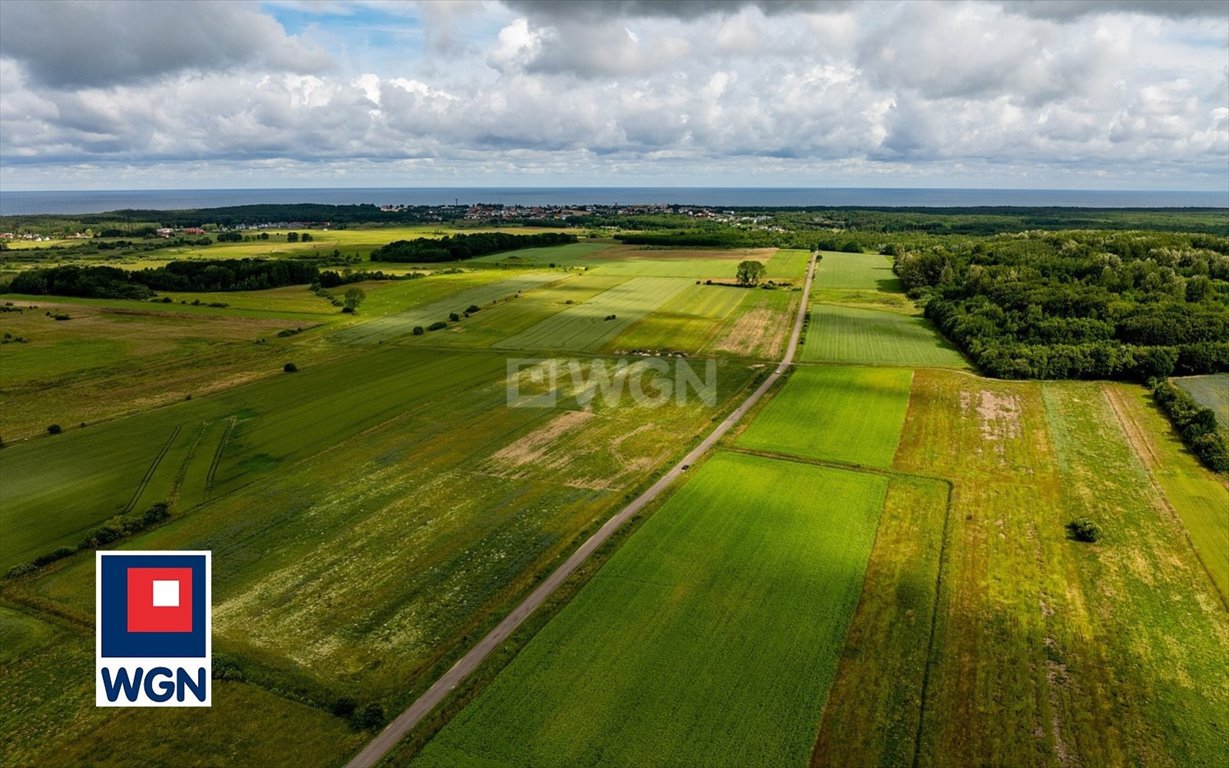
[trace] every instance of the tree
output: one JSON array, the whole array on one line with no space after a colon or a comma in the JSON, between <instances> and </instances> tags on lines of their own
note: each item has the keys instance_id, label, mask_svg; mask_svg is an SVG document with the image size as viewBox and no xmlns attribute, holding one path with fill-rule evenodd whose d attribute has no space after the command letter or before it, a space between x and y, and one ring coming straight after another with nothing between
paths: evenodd
<instances>
[{"instance_id":1,"label":"tree","mask_svg":"<svg viewBox=\"0 0 1229 768\"><path fill-rule=\"evenodd\" d=\"M286 238L287 236L287 243L294 243L298 242L300 238L299 233L295 232L288 232Z\"/></svg>"},{"instance_id":2,"label":"tree","mask_svg":"<svg viewBox=\"0 0 1229 768\"><path fill-rule=\"evenodd\" d=\"M737 280L740 285L756 285L764 275L766 271L764 265L760 262L752 260L745 260L740 262L737 268Z\"/></svg>"},{"instance_id":3,"label":"tree","mask_svg":"<svg viewBox=\"0 0 1229 768\"><path fill-rule=\"evenodd\" d=\"M365 293L361 288L355 287L348 288L344 295L344 306L343 311L349 313L354 313L365 298Z\"/></svg>"}]
</instances>

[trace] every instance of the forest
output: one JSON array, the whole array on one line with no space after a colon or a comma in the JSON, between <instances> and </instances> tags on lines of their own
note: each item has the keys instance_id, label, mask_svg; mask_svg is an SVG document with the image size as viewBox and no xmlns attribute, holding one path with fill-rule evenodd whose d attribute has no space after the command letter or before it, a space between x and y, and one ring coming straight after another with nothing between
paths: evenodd
<instances>
[{"instance_id":1,"label":"forest","mask_svg":"<svg viewBox=\"0 0 1229 768\"><path fill-rule=\"evenodd\" d=\"M1229 369L1229 238L1195 233L1065 231L1052 233L1028 232L978 239L949 237L940 243L894 244L885 250L895 257L894 270L911 296L925 304L925 314L988 375L1003 378L1076 378L1145 379L1180 374L1210 373Z\"/></svg>"}]
</instances>

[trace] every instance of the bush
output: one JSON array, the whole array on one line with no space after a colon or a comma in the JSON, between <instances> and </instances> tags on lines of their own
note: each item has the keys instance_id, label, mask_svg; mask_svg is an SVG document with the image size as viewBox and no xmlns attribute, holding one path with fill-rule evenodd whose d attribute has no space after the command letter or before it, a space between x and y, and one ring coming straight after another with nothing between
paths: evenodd
<instances>
[{"instance_id":1,"label":"bush","mask_svg":"<svg viewBox=\"0 0 1229 768\"><path fill-rule=\"evenodd\" d=\"M447 327L447 323L442 321L438 321L429 325L426 330L430 331L434 331L442 329Z\"/></svg>"},{"instance_id":2,"label":"bush","mask_svg":"<svg viewBox=\"0 0 1229 768\"><path fill-rule=\"evenodd\" d=\"M298 371L297 365L292 362L287 362L283 367L283 371L287 373L293 373Z\"/></svg>"},{"instance_id":3,"label":"bush","mask_svg":"<svg viewBox=\"0 0 1229 768\"><path fill-rule=\"evenodd\" d=\"M353 698L346 696L341 696L335 700L330 709L333 714L338 717L347 719L353 716L357 708L357 703Z\"/></svg>"},{"instance_id":4,"label":"bush","mask_svg":"<svg viewBox=\"0 0 1229 768\"><path fill-rule=\"evenodd\" d=\"M371 730L381 727L385 721L385 714L381 705L373 702L365 706L357 718L356 724L361 728Z\"/></svg>"},{"instance_id":5,"label":"bush","mask_svg":"<svg viewBox=\"0 0 1229 768\"><path fill-rule=\"evenodd\" d=\"M412 331L412 335L419 336L424 334L426 332L422 326L415 326Z\"/></svg>"},{"instance_id":6,"label":"bush","mask_svg":"<svg viewBox=\"0 0 1229 768\"><path fill-rule=\"evenodd\" d=\"M57 423L53 423L47 427L47 432L52 435L57 435L63 433L63 428Z\"/></svg>"},{"instance_id":7,"label":"bush","mask_svg":"<svg viewBox=\"0 0 1229 768\"><path fill-rule=\"evenodd\" d=\"M466 313L471 315L480 311L480 307L476 305L471 304L465 311Z\"/></svg>"},{"instance_id":8,"label":"bush","mask_svg":"<svg viewBox=\"0 0 1229 768\"><path fill-rule=\"evenodd\" d=\"M458 313L453 312L449 314L449 322L460 322L460 317Z\"/></svg>"},{"instance_id":9,"label":"bush","mask_svg":"<svg viewBox=\"0 0 1229 768\"><path fill-rule=\"evenodd\" d=\"M1091 543L1097 542L1101 536L1101 532L1100 528L1096 522L1086 517L1079 517L1066 524L1068 538L1077 541Z\"/></svg>"}]
</instances>

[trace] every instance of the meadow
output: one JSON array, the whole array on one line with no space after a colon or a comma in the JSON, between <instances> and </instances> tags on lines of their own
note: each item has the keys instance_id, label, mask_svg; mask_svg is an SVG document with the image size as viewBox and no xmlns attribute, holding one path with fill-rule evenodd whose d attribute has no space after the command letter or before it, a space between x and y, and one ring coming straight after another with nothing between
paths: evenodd
<instances>
[{"instance_id":1,"label":"meadow","mask_svg":"<svg viewBox=\"0 0 1229 768\"><path fill-rule=\"evenodd\" d=\"M858 596L887 484L884 478L758 457L717 453L630 538L554 620L541 630L472 705L459 714L413 762L414 766L523 765L683 765L738 766L802 764L810 752L815 729Z\"/></svg>"}]
</instances>

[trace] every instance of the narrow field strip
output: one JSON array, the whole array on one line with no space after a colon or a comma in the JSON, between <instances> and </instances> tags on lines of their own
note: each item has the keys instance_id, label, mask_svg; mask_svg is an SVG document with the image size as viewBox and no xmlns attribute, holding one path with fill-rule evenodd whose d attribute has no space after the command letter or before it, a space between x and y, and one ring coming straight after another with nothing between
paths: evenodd
<instances>
[{"instance_id":1,"label":"narrow field strip","mask_svg":"<svg viewBox=\"0 0 1229 768\"><path fill-rule=\"evenodd\" d=\"M747 767L805 764L855 607L889 481L881 476L719 452L656 513L467 709L463 710L423 751L414 766L511 765L564 766L706 765Z\"/></svg>"},{"instance_id":2,"label":"narrow field strip","mask_svg":"<svg viewBox=\"0 0 1229 768\"><path fill-rule=\"evenodd\" d=\"M682 291L656 310L622 332L605 346L606 351L617 353L640 349L653 350L677 350L696 353L706 345L724 321L746 299L746 291L726 286L700 285L688 285Z\"/></svg>"}]
</instances>

